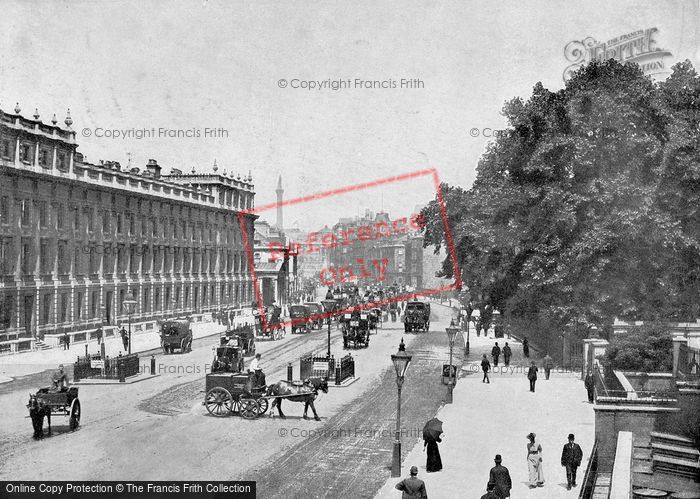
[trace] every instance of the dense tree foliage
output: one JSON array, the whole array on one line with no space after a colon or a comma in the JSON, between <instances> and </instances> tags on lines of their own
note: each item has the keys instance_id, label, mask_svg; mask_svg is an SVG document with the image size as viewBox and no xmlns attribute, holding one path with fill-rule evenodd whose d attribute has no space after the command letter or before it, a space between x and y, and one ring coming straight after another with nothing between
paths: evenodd
<instances>
[{"instance_id":1,"label":"dense tree foliage","mask_svg":"<svg viewBox=\"0 0 700 499\"><path fill-rule=\"evenodd\" d=\"M671 372L673 367L672 340L665 325L652 323L633 330L627 334L619 334L612 337L603 360L604 364L618 370L648 372Z\"/></svg>"},{"instance_id":2,"label":"dense tree foliage","mask_svg":"<svg viewBox=\"0 0 700 499\"><path fill-rule=\"evenodd\" d=\"M513 318L560 328L575 318L605 328L617 317L629 320L670 320L697 318L700 298L700 79L689 61L676 65L666 82L654 83L635 65L624 65L612 60L603 63L595 62L581 68L561 91L551 92L538 83L528 101L517 98L505 104L503 112L509 123L508 130L491 143L479 163L475 182L470 190L443 184L442 188L462 279L477 307L489 304ZM425 246L444 246L445 235L436 200L422 212L426 218ZM442 276L454 277L449 256L442 267Z\"/></svg>"}]
</instances>

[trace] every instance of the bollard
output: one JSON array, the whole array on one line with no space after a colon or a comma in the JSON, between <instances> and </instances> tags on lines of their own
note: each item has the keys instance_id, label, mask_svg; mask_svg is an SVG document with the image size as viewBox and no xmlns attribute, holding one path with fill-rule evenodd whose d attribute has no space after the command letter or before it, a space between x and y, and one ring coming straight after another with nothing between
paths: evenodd
<instances>
[{"instance_id":1,"label":"bollard","mask_svg":"<svg viewBox=\"0 0 700 499\"><path fill-rule=\"evenodd\" d=\"M151 360L151 375L155 375L156 371L156 364L155 357L156 356L152 355Z\"/></svg>"},{"instance_id":2,"label":"bollard","mask_svg":"<svg viewBox=\"0 0 700 499\"><path fill-rule=\"evenodd\" d=\"M341 370L340 366L337 366L335 369L335 385L340 385L341 383Z\"/></svg>"},{"instance_id":3,"label":"bollard","mask_svg":"<svg viewBox=\"0 0 700 499\"><path fill-rule=\"evenodd\" d=\"M117 368L118 370L119 382L125 382L125 373L124 364L122 360L119 360Z\"/></svg>"},{"instance_id":4,"label":"bollard","mask_svg":"<svg viewBox=\"0 0 700 499\"><path fill-rule=\"evenodd\" d=\"M288 382L292 382L293 378L293 367L291 363L292 362L289 362L287 368L287 380Z\"/></svg>"}]
</instances>

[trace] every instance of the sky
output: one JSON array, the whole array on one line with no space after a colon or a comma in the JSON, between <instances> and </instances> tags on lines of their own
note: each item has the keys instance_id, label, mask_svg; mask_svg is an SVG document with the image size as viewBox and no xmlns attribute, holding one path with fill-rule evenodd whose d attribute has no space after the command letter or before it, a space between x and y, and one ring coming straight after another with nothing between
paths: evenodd
<instances>
[{"instance_id":1,"label":"sky","mask_svg":"<svg viewBox=\"0 0 700 499\"><path fill-rule=\"evenodd\" d=\"M81 152L92 162L110 160L141 167L152 157L163 167L208 172L216 161L219 170L253 176L257 206L274 202L277 177L281 174L287 199L435 167L441 181L468 187L474 179L477 163L494 131L507 126L501 113L504 102L518 96L527 97L538 80L553 91L563 87L562 73L569 64L563 52L567 43L591 36L600 42L642 29L657 27L656 45L672 54L663 60L667 66L687 58L700 68L700 0L678 0L613 2L521 1L311 1L299 2L241 1L61 1L43 2L2 0L0 43L0 109L10 112L18 101L25 117L37 111L46 123L55 114L61 124L69 107ZM310 229L370 210L405 214L435 197L435 187L422 177L415 181L395 183L285 207L285 225ZM383 83L386 88L366 88L365 81ZM347 86L334 91L329 84L342 80ZM300 88L321 81L324 88ZM260 216L274 222L272 210ZM170 132L192 135L178 138L169 137Z\"/></svg>"}]
</instances>

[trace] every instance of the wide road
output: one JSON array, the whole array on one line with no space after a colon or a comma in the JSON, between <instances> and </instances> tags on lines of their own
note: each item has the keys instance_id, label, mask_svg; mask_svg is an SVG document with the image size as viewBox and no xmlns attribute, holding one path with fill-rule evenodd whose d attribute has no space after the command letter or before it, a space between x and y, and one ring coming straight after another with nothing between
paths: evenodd
<instances>
[{"instance_id":1,"label":"wide road","mask_svg":"<svg viewBox=\"0 0 700 499\"><path fill-rule=\"evenodd\" d=\"M204 396L204 379L217 337L195 343L192 353L155 356L160 376L129 385L81 385L82 420L79 430L70 433L65 417L53 417L54 436L35 441L25 405L29 394L25 383L0 395L3 414L0 429L0 479L207 480L257 479L259 497L370 497L388 477L396 412L396 383L390 359L402 336L414 358L404 386L405 449L410 449L419 438L423 422L435 414L445 393L439 377L441 364L448 362L445 329L452 311L434 304L431 333L404 334L400 323L385 323L376 335L372 334L369 349L350 350L356 361L357 381L345 388L331 387L329 394L321 394L315 405L322 421L302 420L303 404L285 402L283 406L287 419L265 417L251 421L239 417L213 418L201 404ZM295 379L298 375L299 357L308 352L326 352L326 329L305 335L288 335L278 342L257 342L269 383L286 377L287 362L293 363ZM338 357L344 354L341 334L335 327L332 334L332 351Z\"/></svg>"}]
</instances>

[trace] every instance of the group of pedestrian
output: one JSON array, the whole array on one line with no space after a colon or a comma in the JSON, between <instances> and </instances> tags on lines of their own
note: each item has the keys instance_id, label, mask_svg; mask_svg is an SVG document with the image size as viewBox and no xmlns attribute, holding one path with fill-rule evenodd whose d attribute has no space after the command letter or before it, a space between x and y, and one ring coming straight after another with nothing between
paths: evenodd
<instances>
[{"instance_id":1,"label":"group of pedestrian","mask_svg":"<svg viewBox=\"0 0 700 499\"><path fill-rule=\"evenodd\" d=\"M480 499L502 499L509 498L513 484L508 468L502 465L503 460L501 455L497 454L494 459L495 465L490 469L486 492ZM527 436L528 441L526 462L528 467L528 487L532 489L544 486L545 482L543 470L543 453L542 446L536 439L536 434L531 432ZM565 469L567 480L567 491L576 486L577 471L581 464L583 456L582 448L576 443L574 434L568 434L568 441L563 447L560 462ZM425 482L417 477L419 469L413 465L410 469L410 476L396 484L395 489L402 491L402 498L427 499L427 492ZM428 456L426 468L426 472L439 471L442 467L436 441L432 443L426 441L424 447L428 449ZM436 471L435 466L440 466Z\"/></svg>"},{"instance_id":2,"label":"group of pedestrian","mask_svg":"<svg viewBox=\"0 0 700 499\"><path fill-rule=\"evenodd\" d=\"M480 499L500 499L510 497L510 492L512 488L512 481L508 469L502 465L502 456L498 454L494 458L495 466L490 470L486 493ZM542 447L537 441L535 433L530 433L526 436L528 440L527 449L527 462L529 478L528 487L532 489L544 486ZM574 434L568 434L568 441L563 447L560 461L562 466L565 467L567 479L567 490L577 486L576 479L577 470L581 463L583 456L580 446L576 444Z\"/></svg>"}]
</instances>

